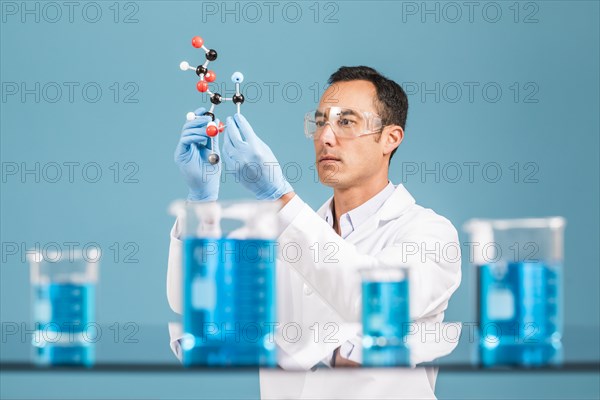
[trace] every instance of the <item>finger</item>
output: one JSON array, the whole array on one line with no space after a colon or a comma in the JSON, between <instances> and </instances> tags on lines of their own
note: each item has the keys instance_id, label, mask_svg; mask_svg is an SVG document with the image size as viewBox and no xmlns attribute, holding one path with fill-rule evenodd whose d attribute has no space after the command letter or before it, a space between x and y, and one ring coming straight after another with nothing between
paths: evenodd
<instances>
[{"instance_id":1,"label":"finger","mask_svg":"<svg viewBox=\"0 0 600 400\"><path fill-rule=\"evenodd\" d=\"M198 108L194 111L194 115L195 114L199 116L202 115L206 112L206 108L204 107L200 107Z\"/></svg>"},{"instance_id":2,"label":"finger","mask_svg":"<svg viewBox=\"0 0 600 400\"><path fill-rule=\"evenodd\" d=\"M198 117L190 121L188 121L184 124L182 129L195 128L204 126L208 124L212 119L210 116L198 116Z\"/></svg>"},{"instance_id":3,"label":"finger","mask_svg":"<svg viewBox=\"0 0 600 400\"><path fill-rule=\"evenodd\" d=\"M234 119L237 126L243 135L247 142L254 141L257 137L251 126L244 116L239 113L234 114Z\"/></svg>"},{"instance_id":4,"label":"finger","mask_svg":"<svg viewBox=\"0 0 600 400\"><path fill-rule=\"evenodd\" d=\"M234 160L236 159L235 155L236 151L232 144L227 139L223 139L223 146L221 156L224 163L231 167L235 165L235 161Z\"/></svg>"},{"instance_id":5,"label":"finger","mask_svg":"<svg viewBox=\"0 0 600 400\"><path fill-rule=\"evenodd\" d=\"M184 131L180 140L181 143L187 145L194 143L198 144L202 146L206 146L209 140L209 139L206 135L204 130L196 129L198 130L190 130Z\"/></svg>"},{"instance_id":6,"label":"finger","mask_svg":"<svg viewBox=\"0 0 600 400\"><path fill-rule=\"evenodd\" d=\"M233 158L234 155L236 151L234 146L231 142L226 136L223 140L223 146L222 148L224 156L226 154L229 158Z\"/></svg>"},{"instance_id":7,"label":"finger","mask_svg":"<svg viewBox=\"0 0 600 400\"><path fill-rule=\"evenodd\" d=\"M208 137L207 133L206 132L206 127L200 127L196 128L190 128L183 131L182 132L181 137L182 139L188 135L192 134L196 134L203 135Z\"/></svg>"},{"instance_id":8,"label":"finger","mask_svg":"<svg viewBox=\"0 0 600 400\"><path fill-rule=\"evenodd\" d=\"M193 129L200 129L205 132L206 131L206 127L212 120L212 118L208 116L199 117L196 119L192 121L190 121L183 126L183 131ZM220 122L217 118L214 123L218 126Z\"/></svg>"},{"instance_id":9,"label":"finger","mask_svg":"<svg viewBox=\"0 0 600 400\"><path fill-rule=\"evenodd\" d=\"M233 147L240 147L246 144L243 140L241 136L240 132L232 117L227 117L226 121L225 134L229 141Z\"/></svg>"},{"instance_id":10,"label":"finger","mask_svg":"<svg viewBox=\"0 0 600 400\"><path fill-rule=\"evenodd\" d=\"M203 107L200 107L195 110L194 113L197 117L199 116L203 116L203 115L206 111L207 110ZM184 125L184 129L183 127L184 130L189 123L189 122L193 122L197 120L197 118L191 121L187 121Z\"/></svg>"},{"instance_id":11,"label":"finger","mask_svg":"<svg viewBox=\"0 0 600 400\"><path fill-rule=\"evenodd\" d=\"M180 142L179 142L176 148L174 156L175 158L175 162L180 162L187 163L191 161L192 159L197 158L198 153L198 149L196 145L192 144L193 145L186 145Z\"/></svg>"}]
</instances>

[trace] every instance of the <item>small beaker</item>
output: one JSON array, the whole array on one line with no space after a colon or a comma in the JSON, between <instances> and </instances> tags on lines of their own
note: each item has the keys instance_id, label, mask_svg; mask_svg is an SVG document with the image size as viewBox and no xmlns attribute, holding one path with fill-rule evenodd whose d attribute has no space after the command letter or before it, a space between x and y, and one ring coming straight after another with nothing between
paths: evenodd
<instances>
[{"instance_id":1,"label":"small beaker","mask_svg":"<svg viewBox=\"0 0 600 400\"><path fill-rule=\"evenodd\" d=\"M35 362L39 365L77 365L92 366L95 361L95 344L98 334L98 328L95 319L96 288L100 256L100 250L96 245L84 248L75 248L32 251L28 252L28 259L30 263L30 279L32 291L32 306L35 331L32 340Z\"/></svg>"},{"instance_id":2,"label":"small beaker","mask_svg":"<svg viewBox=\"0 0 600 400\"><path fill-rule=\"evenodd\" d=\"M361 268L362 286L363 360L363 366L380 367L410 365L410 351L407 343L410 321L409 298L409 269L404 266L377 266L372 268Z\"/></svg>"}]
</instances>

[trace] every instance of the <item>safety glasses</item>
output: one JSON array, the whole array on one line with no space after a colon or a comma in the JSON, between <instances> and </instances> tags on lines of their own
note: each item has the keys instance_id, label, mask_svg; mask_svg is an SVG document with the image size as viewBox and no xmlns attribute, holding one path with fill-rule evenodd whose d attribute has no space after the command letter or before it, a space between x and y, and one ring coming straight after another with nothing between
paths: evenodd
<instances>
[{"instance_id":1,"label":"safety glasses","mask_svg":"<svg viewBox=\"0 0 600 400\"><path fill-rule=\"evenodd\" d=\"M376 114L369 112L365 112L351 108L339 107L318 108L320 109L306 113L304 120L304 127L306 137L317 141L325 130L326 126L329 125L337 138L346 138L350 139L379 132L383 128L382 119Z\"/></svg>"}]
</instances>

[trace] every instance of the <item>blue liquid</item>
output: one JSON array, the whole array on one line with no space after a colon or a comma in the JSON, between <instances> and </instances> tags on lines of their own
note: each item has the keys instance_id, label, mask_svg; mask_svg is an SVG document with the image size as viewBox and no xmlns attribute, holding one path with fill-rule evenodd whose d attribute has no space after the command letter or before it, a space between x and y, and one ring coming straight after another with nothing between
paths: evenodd
<instances>
[{"instance_id":1,"label":"blue liquid","mask_svg":"<svg viewBox=\"0 0 600 400\"><path fill-rule=\"evenodd\" d=\"M410 359L410 353L406 343L406 336L408 332L410 320L409 313L408 281L394 282L370 282L366 281L362 283L363 327L363 366L388 366L409 365Z\"/></svg>"},{"instance_id":2,"label":"blue liquid","mask_svg":"<svg viewBox=\"0 0 600 400\"><path fill-rule=\"evenodd\" d=\"M33 287L34 320L36 331L32 343L34 347L36 364L45 365L81 365L90 366L94 364L95 358L94 343L96 331L89 325L95 323L95 286L91 284L52 283L45 285L37 285Z\"/></svg>"},{"instance_id":3,"label":"blue liquid","mask_svg":"<svg viewBox=\"0 0 600 400\"><path fill-rule=\"evenodd\" d=\"M209 239L188 238L184 240L184 296L183 319L184 331L187 335L182 341L184 365L233 366L276 366L276 359L274 335L276 319L275 298L275 278L276 242L269 240Z\"/></svg>"},{"instance_id":4,"label":"blue liquid","mask_svg":"<svg viewBox=\"0 0 600 400\"><path fill-rule=\"evenodd\" d=\"M551 364L559 364L562 360L561 328L562 324L560 309L561 298L560 285L562 279L560 266L551 267L540 262L509 263L505 268L495 265L485 265L478 268L478 280L480 347L481 363L486 366L504 365L539 366Z\"/></svg>"}]
</instances>

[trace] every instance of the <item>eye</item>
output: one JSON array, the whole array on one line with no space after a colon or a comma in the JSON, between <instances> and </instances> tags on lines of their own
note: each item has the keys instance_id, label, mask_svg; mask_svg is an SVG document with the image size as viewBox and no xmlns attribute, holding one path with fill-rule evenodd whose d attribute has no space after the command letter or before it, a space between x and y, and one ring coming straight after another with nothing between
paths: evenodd
<instances>
[{"instance_id":1,"label":"eye","mask_svg":"<svg viewBox=\"0 0 600 400\"><path fill-rule=\"evenodd\" d=\"M339 125L344 127L348 127L353 125L355 122L347 118L340 118L340 120L338 122Z\"/></svg>"},{"instance_id":2,"label":"eye","mask_svg":"<svg viewBox=\"0 0 600 400\"><path fill-rule=\"evenodd\" d=\"M317 120L316 122L315 120L315 125L320 128L324 127L326 123L326 121L324 120Z\"/></svg>"}]
</instances>

